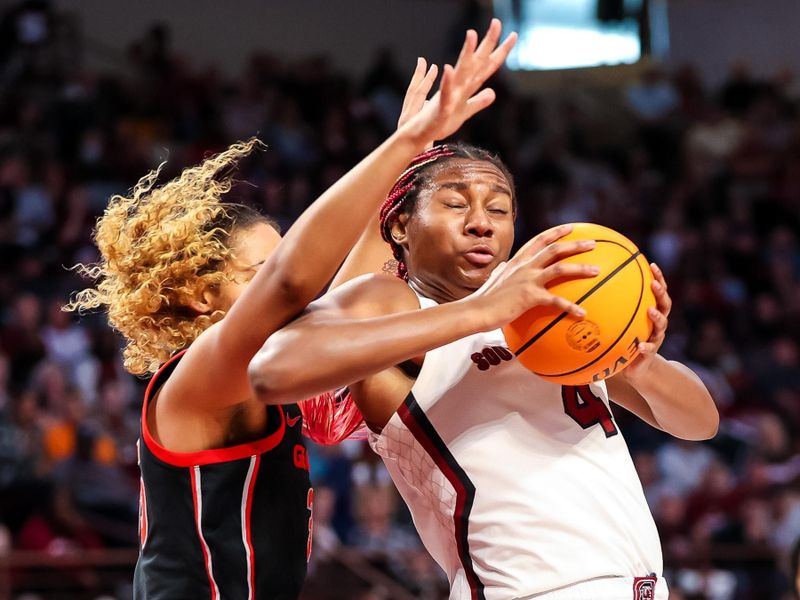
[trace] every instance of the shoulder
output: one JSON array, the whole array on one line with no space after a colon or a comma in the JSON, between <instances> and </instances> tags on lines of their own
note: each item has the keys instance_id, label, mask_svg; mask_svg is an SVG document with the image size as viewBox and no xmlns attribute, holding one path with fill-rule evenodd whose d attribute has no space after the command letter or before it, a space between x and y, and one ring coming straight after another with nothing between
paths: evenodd
<instances>
[{"instance_id":1,"label":"shoulder","mask_svg":"<svg viewBox=\"0 0 800 600\"><path fill-rule=\"evenodd\" d=\"M345 313L352 318L366 318L419 309L419 302L417 296L405 282L393 276L382 274L367 274L356 278L338 287L311 304L308 308L308 312L326 311L331 310L340 314Z\"/></svg>"}]
</instances>

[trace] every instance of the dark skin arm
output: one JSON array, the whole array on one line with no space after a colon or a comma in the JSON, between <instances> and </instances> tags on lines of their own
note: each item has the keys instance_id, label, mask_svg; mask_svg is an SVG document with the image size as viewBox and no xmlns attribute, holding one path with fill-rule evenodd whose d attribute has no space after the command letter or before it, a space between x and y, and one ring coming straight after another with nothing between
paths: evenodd
<instances>
[{"instance_id":1,"label":"dark skin arm","mask_svg":"<svg viewBox=\"0 0 800 600\"><path fill-rule=\"evenodd\" d=\"M480 331L492 330L509 322L534 305L552 305L576 315L582 314L581 308L547 291L546 284L559 276L594 276L589 265L559 262L561 258L587 250L592 246L584 242L555 242L571 229L563 226L541 234L512 259L496 268L489 279L479 290L465 298L424 310L418 309L418 300L407 284L388 276L366 276L337 289L311 305L304 315L272 336L250 363L250 379L257 396L267 402L289 402L330 389L361 381L435 348Z\"/></svg>"},{"instance_id":2,"label":"dark skin arm","mask_svg":"<svg viewBox=\"0 0 800 600\"><path fill-rule=\"evenodd\" d=\"M713 400L705 386L696 374L683 364L675 361L668 361L657 353L664 339L672 304L663 275L657 265L651 264L654 277L653 290L658 306L650 310L649 315L654 324L654 330L649 340L639 346L640 353L633 363L619 374L607 380L608 396L616 403L629 410L651 425L679 438L689 440L702 440L711 438L716 434L719 423L719 415Z\"/></svg>"},{"instance_id":3,"label":"dark skin arm","mask_svg":"<svg viewBox=\"0 0 800 600\"><path fill-rule=\"evenodd\" d=\"M459 303L449 303L426 310L419 310L417 298L406 284L391 276L371 276L367 275L343 286L310 306L303 316L272 336L251 363L251 380L257 396L268 402L287 403L356 381L481 329L483 320L478 309Z\"/></svg>"},{"instance_id":4,"label":"dark skin arm","mask_svg":"<svg viewBox=\"0 0 800 600\"><path fill-rule=\"evenodd\" d=\"M479 292L463 300L425 310L415 310L418 301L404 284L385 277L376 276L355 282L313 304L304 316L271 338L251 364L250 374L258 394L261 387L259 377L276 385L269 395L279 401L291 401L294 394L315 393L321 389L355 383L351 388L368 422L378 428L384 425L396 409L396 400L405 396L413 382L393 366L465 335L494 327L495 323L480 323L490 312L478 303L476 311L466 305ZM654 266L654 292L658 304L651 314L655 326L651 338L640 347L640 356L621 374L606 380L610 398L651 425L682 439L699 440L714 437L719 421L718 413L706 388L692 371L680 363L666 360L656 353L663 340L671 304L661 272ZM289 377L281 380L277 372L283 373ZM270 367L277 374L270 377Z\"/></svg>"}]
</instances>

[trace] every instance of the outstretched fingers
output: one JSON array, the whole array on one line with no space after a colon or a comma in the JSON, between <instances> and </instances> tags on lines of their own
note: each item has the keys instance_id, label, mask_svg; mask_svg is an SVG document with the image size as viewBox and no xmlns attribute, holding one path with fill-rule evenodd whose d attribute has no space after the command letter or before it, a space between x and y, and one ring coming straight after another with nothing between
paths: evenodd
<instances>
[{"instance_id":1,"label":"outstretched fingers","mask_svg":"<svg viewBox=\"0 0 800 600\"><path fill-rule=\"evenodd\" d=\"M454 113L461 99L456 88L455 75L454 69L450 64L445 64L442 71L442 75L439 90L440 97L439 99L441 112L445 115L450 115Z\"/></svg>"},{"instance_id":2,"label":"outstretched fingers","mask_svg":"<svg viewBox=\"0 0 800 600\"><path fill-rule=\"evenodd\" d=\"M401 126L420 111L424 105L426 101L438 74L438 68L434 63L428 67L425 59L420 57L411 80L406 91L397 127Z\"/></svg>"},{"instance_id":3,"label":"outstretched fingers","mask_svg":"<svg viewBox=\"0 0 800 600\"><path fill-rule=\"evenodd\" d=\"M408 103L410 98L415 92L420 85L424 78L427 70L427 61L422 57L418 57L414 72L407 88L402 109L405 109Z\"/></svg>"},{"instance_id":4,"label":"outstretched fingers","mask_svg":"<svg viewBox=\"0 0 800 600\"><path fill-rule=\"evenodd\" d=\"M488 66L491 70L490 74L497 70L505 61L518 40L518 35L516 32L512 32L491 54L488 61Z\"/></svg>"},{"instance_id":5,"label":"outstretched fingers","mask_svg":"<svg viewBox=\"0 0 800 600\"><path fill-rule=\"evenodd\" d=\"M484 56L488 56L496 47L501 35L502 25L499 19L493 18L491 21L486 33L475 51L476 54Z\"/></svg>"},{"instance_id":6,"label":"outstretched fingers","mask_svg":"<svg viewBox=\"0 0 800 600\"><path fill-rule=\"evenodd\" d=\"M476 50L478 36L476 31L470 28L465 35L465 40L456 63L457 66L461 66L470 61Z\"/></svg>"},{"instance_id":7,"label":"outstretched fingers","mask_svg":"<svg viewBox=\"0 0 800 600\"><path fill-rule=\"evenodd\" d=\"M438 75L438 66L435 64L431 64L426 74L418 88L416 94L423 97L423 99L427 99L428 96Z\"/></svg>"},{"instance_id":8,"label":"outstretched fingers","mask_svg":"<svg viewBox=\"0 0 800 600\"><path fill-rule=\"evenodd\" d=\"M433 67L420 79L422 68L419 64L407 95L400 121L401 125L409 124L407 131L418 141L441 140L455 132L465 121L492 104L495 99L495 92L489 88L480 90L488 77L498 69L513 44L515 35L498 47L501 25L496 19L491 24L483 41L479 45L477 33L473 30L468 31L456 66L446 65L440 70L442 74L438 92L426 103L427 97L436 75Z\"/></svg>"},{"instance_id":9,"label":"outstretched fingers","mask_svg":"<svg viewBox=\"0 0 800 600\"><path fill-rule=\"evenodd\" d=\"M485 88L466 102L466 119L470 118L482 110L483 110L492 104L496 98L496 95L493 89L489 88Z\"/></svg>"},{"instance_id":10,"label":"outstretched fingers","mask_svg":"<svg viewBox=\"0 0 800 600\"><path fill-rule=\"evenodd\" d=\"M513 33L498 47L498 43L502 29L502 23L497 19L493 19L484 37L476 47L477 33L473 30L468 31L460 54L455 66L455 71L458 83L464 86L465 93L469 96L475 93L486 80L501 67L516 42L517 36Z\"/></svg>"}]
</instances>

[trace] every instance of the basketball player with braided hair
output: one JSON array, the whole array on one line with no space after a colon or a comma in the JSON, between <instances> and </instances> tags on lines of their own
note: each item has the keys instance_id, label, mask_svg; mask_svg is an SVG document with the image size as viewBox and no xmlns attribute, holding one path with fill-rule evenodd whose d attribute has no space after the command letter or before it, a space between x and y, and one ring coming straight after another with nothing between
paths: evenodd
<instances>
[{"instance_id":1,"label":"basketball player with braided hair","mask_svg":"<svg viewBox=\"0 0 800 600\"><path fill-rule=\"evenodd\" d=\"M581 308L548 292L547 283L561 277L595 277L594 266L560 260L592 249L594 241L561 241L572 227L563 225L534 237L510 260L516 209L514 186L508 171L496 157L478 148L450 144L434 147L415 158L394 185L380 213L380 232L397 261L396 278L384 274L359 277L311 304L301 317L272 336L251 363L250 374L256 393L285 402L332 386L348 384L370 430L370 444L383 459L409 509L425 546L449 577L451 600L564 599L666 599L659 538L625 442L610 411L609 397L656 427L683 439L705 439L715 434L719 416L705 385L687 367L658 356L671 304L662 275L654 265L656 308L649 313L654 325L653 336L640 346L641 355L625 370L608 380L583 386L561 386L541 379L514 360L500 328L535 305L554 305L567 314L582 316ZM375 242L361 239L362 250Z\"/></svg>"},{"instance_id":2,"label":"basketball player with braided hair","mask_svg":"<svg viewBox=\"0 0 800 600\"><path fill-rule=\"evenodd\" d=\"M432 138L449 135L495 99L493 91L482 84L504 61L515 40L514 33L500 44L500 22L494 22L479 46L476 32L468 32L458 64L444 67L438 93L425 106L412 99L426 95L438 72L420 59L408 90L410 104L397 131L311 205L282 238L268 219L243 206L224 204L221 197L231 186L233 167L259 145L255 140L234 145L164 185L157 185L158 169L141 179L129 196L113 196L94 234L101 256L100 263L82 270L97 279L96 287L78 293L67 309L106 308L112 326L126 338L125 365L133 373L152 376L143 402L139 458L141 471L140 552L134 579L134 597L140 600L189 598L288 599L299 596L310 549L312 493L300 423L305 417L312 437L332 444L361 424L361 416L342 392L286 405L253 396L246 373L250 359L270 335L304 309L332 277L406 165ZM346 279L352 265L337 276L338 283ZM321 415L325 432L314 423Z\"/></svg>"}]
</instances>

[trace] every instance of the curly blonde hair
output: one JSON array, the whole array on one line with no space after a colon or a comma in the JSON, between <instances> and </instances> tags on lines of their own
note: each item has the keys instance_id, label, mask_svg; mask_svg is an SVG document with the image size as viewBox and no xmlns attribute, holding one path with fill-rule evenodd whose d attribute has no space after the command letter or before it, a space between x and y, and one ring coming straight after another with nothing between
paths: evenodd
<instances>
[{"instance_id":1,"label":"curly blonde hair","mask_svg":"<svg viewBox=\"0 0 800 600\"><path fill-rule=\"evenodd\" d=\"M220 197L232 187L232 171L241 159L263 144L254 138L232 145L225 151L183 171L177 178L159 187L154 187L164 163L140 179L128 196L114 195L96 226L94 239L101 256L99 263L88 265L76 265L78 272L95 280L96 286L76 293L63 310L78 312L106 306L110 325L124 336L126 343L123 353L125 369L136 375L153 374L174 351L187 346L212 324L224 316L223 310L201 316L188 307L191 300L202 297L204 291L214 289L232 276L224 268L235 258L231 249L231 239L235 231L262 221L276 227L268 218L247 206L223 203Z\"/></svg>"}]
</instances>

